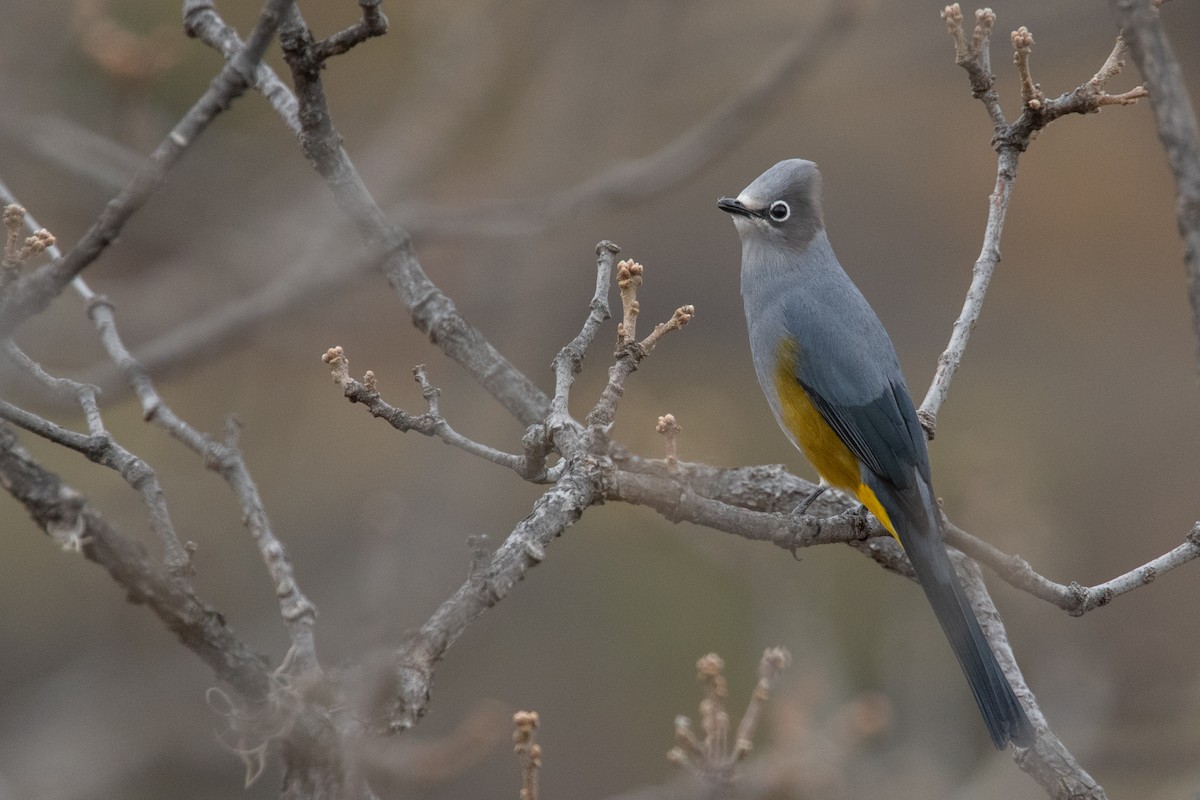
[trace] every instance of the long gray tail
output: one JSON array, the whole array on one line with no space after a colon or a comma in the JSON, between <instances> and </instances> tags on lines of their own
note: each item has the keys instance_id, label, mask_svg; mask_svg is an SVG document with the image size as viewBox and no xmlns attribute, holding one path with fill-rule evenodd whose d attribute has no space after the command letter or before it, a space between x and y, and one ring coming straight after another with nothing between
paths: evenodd
<instances>
[{"instance_id":1,"label":"long gray tail","mask_svg":"<svg viewBox=\"0 0 1200 800\"><path fill-rule=\"evenodd\" d=\"M1003 672L983 632L963 589L943 544L939 517L929 487L919 486L903 493L883 486L886 497L876 491L890 516L919 581L966 677L990 735L997 749L1005 749L1010 741L1021 747L1031 746L1036 738L1035 731Z\"/></svg>"}]
</instances>

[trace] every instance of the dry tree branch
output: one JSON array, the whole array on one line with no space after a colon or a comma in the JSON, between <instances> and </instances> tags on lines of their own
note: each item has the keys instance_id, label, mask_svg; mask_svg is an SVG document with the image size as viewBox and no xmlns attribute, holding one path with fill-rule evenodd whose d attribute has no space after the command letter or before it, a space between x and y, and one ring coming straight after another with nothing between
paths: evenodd
<instances>
[{"instance_id":1,"label":"dry tree branch","mask_svg":"<svg viewBox=\"0 0 1200 800\"><path fill-rule=\"evenodd\" d=\"M734 534L752 541L764 541L784 549L836 543L853 545L885 543L889 537L874 519L859 514L857 504L834 491L817 501L817 514L791 519L790 509L810 494L815 485L795 476L779 465L727 469L680 461L673 466L667 461L624 455L618 458L608 498L651 508L673 523L684 521ZM988 568L1014 588L1051 603L1075 617L1103 607L1123 595L1200 556L1200 521L1195 524L1180 545L1108 581L1092 586L1058 583L1038 573L1024 558L1009 554L965 531L943 515L946 543ZM905 567L893 571L910 574Z\"/></svg>"},{"instance_id":2,"label":"dry tree branch","mask_svg":"<svg viewBox=\"0 0 1200 800\"><path fill-rule=\"evenodd\" d=\"M374 726L386 732L410 729L427 710L434 666L472 622L488 609L505 598L526 572L545 559L545 548L581 517L585 509L602 499L609 467L602 459L582 457L570 461L562 475L548 491L539 498L530 514L513 529L482 568L473 570L459 589L441 605L419 630L398 648L391 658L391 667L379 679L381 683L380 698L386 690L389 701L369 709Z\"/></svg>"},{"instance_id":3,"label":"dry tree branch","mask_svg":"<svg viewBox=\"0 0 1200 800\"><path fill-rule=\"evenodd\" d=\"M300 673L318 669L313 630L316 611L297 583L292 565L283 545L275 535L257 487L236 444L236 424L231 425L223 442L195 429L172 410L158 393L145 369L127 350L117 329L113 306L104 296L94 294L79 277L73 283L88 302L88 313L110 358L118 365L141 403L144 418L158 426L203 459L204 464L222 477L239 500L245 525L255 541L272 580L283 620L295 652L293 664Z\"/></svg>"},{"instance_id":4,"label":"dry tree branch","mask_svg":"<svg viewBox=\"0 0 1200 800\"><path fill-rule=\"evenodd\" d=\"M989 8L976 11L976 25L970 45L966 43L960 6L956 3L944 8L942 14L955 47L956 63L968 72L973 96L983 102L994 126L992 144L998 155L995 187L989 199L989 211L980 254L973 267L972 278L959 316L954 324L948 345L939 358L936 373L917 413L930 439L935 435L937 415L948 393L950 384L964 355L969 337L978 320L991 278L1000 259L1000 241L1020 156L1039 132L1056 119L1070 113L1094 113L1107 104L1129 105L1147 94L1141 86L1116 97L1105 92L1107 81L1120 72L1122 45L1120 39L1099 71L1090 79L1073 90L1053 99L1047 99L1033 80L1029 66L1029 57L1033 43L1032 36L1024 26L1011 35L1014 57L1022 85L1023 111L1010 125L1003 114L990 69L989 38L997 17Z\"/></svg>"},{"instance_id":5,"label":"dry tree branch","mask_svg":"<svg viewBox=\"0 0 1200 800\"><path fill-rule=\"evenodd\" d=\"M281 44L294 79L302 126L299 139L305 155L327 182L338 204L356 225L368 246L383 259L383 268L388 280L411 314L415 325L480 383L518 419L528 426L540 420L550 403L543 392L509 362L479 332L459 314L452 301L427 277L420 265L407 232L389 220L370 195L341 144L330 117L320 77L322 52L298 12L294 8L281 28Z\"/></svg>"},{"instance_id":6,"label":"dry tree branch","mask_svg":"<svg viewBox=\"0 0 1200 800\"><path fill-rule=\"evenodd\" d=\"M480 614L504 598L527 570L544 560L546 547L579 519L586 509L604 499L614 475L605 415L615 414L616 399L623 391L624 381L647 352L642 343L628 338L618 348L609 381L584 424L570 416L567 406L573 377L601 323L609 314L603 282L611 279L616 246L602 241L597 248L597 287L581 332L555 357L556 395L543 427L532 426L524 439L527 450L537 450L544 459L551 446L562 456L562 468L555 473L554 484L537 500L531 513L514 528L490 558L479 559L462 586L436 610L432 617L395 652L379 678L384 689L371 695L391 697L385 707L368 709L375 728L387 731L403 730L413 726L426 710L434 664ZM348 367L339 363L345 358L334 350L328 357L339 383L348 379ZM627 303L636 302L636 297L627 293ZM683 326L678 320L672 329Z\"/></svg>"},{"instance_id":7,"label":"dry tree branch","mask_svg":"<svg viewBox=\"0 0 1200 800\"><path fill-rule=\"evenodd\" d=\"M124 224L164 182L169 172L217 114L254 83L254 72L292 0L267 0L246 43L218 74L207 89L152 153L147 163L121 192L110 201L94 224L65 256L16 281L0 299L0 337L8 336L23 322L43 309L116 238Z\"/></svg>"},{"instance_id":8,"label":"dry tree branch","mask_svg":"<svg viewBox=\"0 0 1200 800\"><path fill-rule=\"evenodd\" d=\"M618 338L615 361L609 369L609 379L598 400L584 420L586 426L607 436L607 432L615 420L617 405L624 392L624 384L630 374L637 369L641 362L654 348L661 337L670 332L685 327L695 315L695 306L687 305L677 308L668 322L657 324L651 334L641 341L636 340L636 320L640 310L640 305L637 299L637 291L643 281L644 267L640 264L629 260L619 263L617 279L623 308L622 323L618 325Z\"/></svg>"},{"instance_id":9,"label":"dry tree branch","mask_svg":"<svg viewBox=\"0 0 1200 800\"><path fill-rule=\"evenodd\" d=\"M415 416L384 401L377 389L377 379L374 371L368 370L361 382L349 375L349 361L340 345L328 349L321 360L330 366L333 381L341 386L345 397L352 402L364 405L373 416L383 419L400 432L415 431L424 435L439 438L446 443L490 462L513 470L523 477L535 481L543 477L531 472L526 458L503 452L474 441L456 432L440 413L438 401L440 391L431 385L424 365L419 365L413 369L414 378L422 389L422 393L428 404L428 412Z\"/></svg>"},{"instance_id":10,"label":"dry tree branch","mask_svg":"<svg viewBox=\"0 0 1200 800\"><path fill-rule=\"evenodd\" d=\"M32 519L56 541L62 541L65 533L75 539L83 556L107 570L133 603L144 604L166 624L184 646L196 653L216 674L250 704L259 704L267 698L272 688L265 658L250 649L227 627L223 615L200 600L186 584L167 573L148 556L141 545L122 536L88 502L86 498L31 458L7 426L0 425L0 484L25 507Z\"/></svg>"},{"instance_id":11,"label":"dry tree branch","mask_svg":"<svg viewBox=\"0 0 1200 800\"><path fill-rule=\"evenodd\" d=\"M190 549L180 543L168 510L165 497L154 471L146 462L116 443L104 427L94 386L51 376L17 347L11 339L3 339L2 347L10 360L54 396L69 398L81 406L90 433L82 447L59 442L118 472L129 485L140 493L149 515L151 527L162 544L165 564L172 574L181 577L191 574ZM5 184L0 180L0 199L5 200L4 220L9 233L5 261L18 265L30 255L44 250L53 258L60 257L54 236L38 225L25 209L18 205ZM9 252L20 238L20 232L23 226L36 230L21 250L9 258ZM39 435L47 435L28 427L12 417L7 418ZM32 421L49 423L29 415ZM76 279L77 287L82 285L82 279ZM16 408L5 402L5 408Z\"/></svg>"},{"instance_id":12,"label":"dry tree branch","mask_svg":"<svg viewBox=\"0 0 1200 800\"><path fill-rule=\"evenodd\" d=\"M173 576L182 577L191 574L190 548L180 543L170 516L165 497L154 470L142 459L118 444L104 427L93 387L48 375L40 366L21 351L8 339L3 345L6 356L51 393L72 395L83 408L89 431L87 435L69 431L0 399L0 417L44 438L80 453L92 461L114 470L134 489L140 494L147 509L151 527L162 543L164 564Z\"/></svg>"},{"instance_id":13,"label":"dry tree branch","mask_svg":"<svg viewBox=\"0 0 1200 800\"><path fill-rule=\"evenodd\" d=\"M354 47L370 38L385 35L388 29L388 20L380 10L381 0L357 0L363 14L355 24L318 42L314 43L312 55L319 63L333 57L344 54Z\"/></svg>"},{"instance_id":14,"label":"dry tree branch","mask_svg":"<svg viewBox=\"0 0 1200 800\"><path fill-rule=\"evenodd\" d=\"M1193 327L1197 340L1197 353L1200 358L1200 128L1180 66L1163 28L1157 4L1145 0L1110 0L1110 4L1122 30L1122 35L1138 68L1150 91L1150 103L1154 113L1159 137L1176 183L1176 221L1184 247L1183 259L1188 283L1188 295L1193 317Z\"/></svg>"},{"instance_id":15,"label":"dry tree branch","mask_svg":"<svg viewBox=\"0 0 1200 800\"><path fill-rule=\"evenodd\" d=\"M598 243L596 247L597 255L595 289L589 305L589 312L578 335L557 353L552 363L552 367L555 378L555 390L546 424L550 438L554 437L557 430L568 426L573 422L569 410L570 391L575 377L581 370L586 352L595 339L601 325L611 317L608 295L612 279L615 258L621 249L614 243L606 240Z\"/></svg>"},{"instance_id":16,"label":"dry tree branch","mask_svg":"<svg viewBox=\"0 0 1200 800\"><path fill-rule=\"evenodd\" d=\"M1019 556L1006 554L994 546L971 535L947 521L945 529L946 541L980 563L992 568L1000 578L1014 587L1057 606L1072 616L1080 616L1092 610L1106 606L1121 595L1153 582L1164 574L1200 556L1200 522L1196 523L1187 534L1183 543L1146 563L1107 581L1090 587L1074 582L1067 584L1057 583L1037 573L1027 561Z\"/></svg>"},{"instance_id":17,"label":"dry tree branch","mask_svg":"<svg viewBox=\"0 0 1200 800\"><path fill-rule=\"evenodd\" d=\"M314 667L317 663L312 632L315 609L296 584L293 571L283 546L274 535L257 489L233 440L222 443L197 431L173 413L157 393L146 369L127 350L117 329L112 305L107 299L94 293L78 274L71 281L73 288L88 304L88 312L99 333L102 344L141 402L144 418L153 421L204 459L205 465L221 474L241 501L244 519L256 542L273 581L285 624L288 628L296 654L295 663L302 670ZM0 198L9 203L16 202L5 185L0 181ZM156 514L165 513L165 503L159 509L156 498L151 514L154 521ZM52 257L59 258L56 246L52 242L46 249ZM26 213L25 222L36 227L36 222ZM170 560L172 545L166 544L167 555ZM97 424L99 417L97 408L94 421L89 424ZM146 491L154 492L153 487L145 483Z\"/></svg>"}]
</instances>

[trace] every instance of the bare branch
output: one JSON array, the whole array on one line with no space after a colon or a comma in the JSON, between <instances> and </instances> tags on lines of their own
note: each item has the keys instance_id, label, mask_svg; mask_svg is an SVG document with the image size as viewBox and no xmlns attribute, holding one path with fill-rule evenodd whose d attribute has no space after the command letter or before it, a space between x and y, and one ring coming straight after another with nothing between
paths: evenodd
<instances>
[{"instance_id":1,"label":"bare branch","mask_svg":"<svg viewBox=\"0 0 1200 800\"><path fill-rule=\"evenodd\" d=\"M429 337L430 341L456 360L521 422L528 425L542 420L550 401L532 382L501 355L478 330L461 317L451 300L432 283L421 267L413 249L409 234L386 217L366 188L342 146L330 118L320 76L322 64L313 49L314 42L300 14L293 8L281 30L281 45L292 72L301 113L300 143L307 158L327 181L337 203L358 228L369 247L384 259L383 269L396 293L412 314L414 324Z\"/></svg>"},{"instance_id":2,"label":"bare branch","mask_svg":"<svg viewBox=\"0 0 1200 800\"><path fill-rule=\"evenodd\" d=\"M611 317L608 295L612 279L615 257L620 251L620 247L606 239L595 246L597 255L595 289L589 305L589 313L579 334L556 354L552 364L555 377L555 391L546 425L552 431L572 424L569 410L569 395L575 376L580 372L586 352L593 342L601 324Z\"/></svg>"},{"instance_id":3,"label":"bare branch","mask_svg":"<svg viewBox=\"0 0 1200 800\"><path fill-rule=\"evenodd\" d=\"M695 316L695 307L691 305L686 305L678 308L674 311L672 317L665 323L657 323L651 334L641 341L640 345L647 355L652 351L662 337L668 333L681 329L689 323Z\"/></svg>"},{"instance_id":4,"label":"bare branch","mask_svg":"<svg viewBox=\"0 0 1200 800\"><path fill-rule=\"evenodd\" d=\"M187 585L166 573L148 557L140 545L123 537L81 495L35 461L21 447L7 426L0 426L0 484L25 507L32 519L53 538L60 540L62 530L76 531L82 555L104 568L128 595L131 602L144 604L160 618L185 646L194 652L225 682L251 703L260 703L269 695L271 685L264 657L252 651L230 631L220 613L200 600Z\"/></svg>"},{"instance_id":5,"label":"bare branch","mask_svg":"<svg viewBox=\"0 0 1200 800\"><path fill-rule=\"evenodd\" d=\"M7 336L29 317L41 311L87 266L116 238L124 224L164 182L168 173L216 115L254 83L254 71L292 0L267 0L247 43L213 80L208 88L152 153L148 163L117 196L110 200L102 214L67 255L18 280L0 300L0 337Z\"/></svg>"},{"instance_id":6,"label":"bare branch","mask_svg":"<svg viewBox=\"0 0 1200 800\"><path fill-rule=\"evenodd\" d=\"M792 658L790 653L786 648L776 647L764 651L758 670L758 681L737 730L731 755L735 761L742 761L750 753L760 717L781 675L791 664Z\"/></svg>"},{"instance_id":7,"label":"bare branch","mask_svg":"<svg viewBox=\"0 0 1200 800\"><path fill-rule=\"evenodd\" d=\"M410 729L426 711L434 665L474 620L486 610L504 599L526 572L544 559L546 547L579 519L585 509L603 498L611 466L600 459L581 458L571 461L561 477L535 504L532 512L515 527L492 556L485 569L472 571L465 583L436 610L429 620L397 650L380 679L384 690L390 693L392 701L382 708L374 706L365 710L382 730L391 731Z\"/></svg>"},{"instance_id":8,"label":"bare branch","mask_svg":"<svg viewBox=\"0 0 1200 800\"><path fill-rule=\"evenodd\" d=\"M1159 137L1175 180L1177 192L1176 221L1184 247L1183 260L1188 282L1188 294L1193 316L1193 327L1200 357L1200 126L1180 66L1162 25L1157 5L1144 0L1110 0L1110 4L1122 30L1122 36L1148 88Z\"/></svg>"},{"instance_id":9,"label":"bare branch","mask_svg":"<svg viewBox=\"0 0 1200 800\"><path fill-rule=\"evenodd\" d=\"M334 56L341 55L370 38L385 35L388 28L388 20L380 10L381 0L358 0L363 16L355 24L313 45L313 56L319 61L325 61Z\"/></svg>"},{"instance_id":10,"label":"bare branch","mask_svg":"<svg viewBox=\"0 0 1200 800\"><path fill-rule=\"evenodd\" d=\"M167 507L165 496L152 468L141 459L115 442L102 425L97 425L90 435L80 434L66 429L0 399L0 417L48 440L78 452L94 462L118 472L125 481L140 494L149 514L151 527L163 546L164 562L169 572L178 577L192 574L189 552L179 541ZM92 396L87 404L93 409L88 416L98 422L99 414ZM59 543L74 550L77 543L73 540Z\"/></svg>"},{"instance_id":11,"label":"bare branch","mask_svg":"<svg viewBox=\"0 0 1200 800\"><path fill-rule=\"evenodd\" d=\"M741 136L771 105L767 100L822 60L853 27L857 3L842 1L828 4L826 16L804 37L783 48L768 68L691 129L647 157L617 164L546 200L540 209L523 200L515 210L504 207L459 209L408 206L397 211L410 232L427 236L500 235L529 234L577 216L598 203L642 201L692 176ZM377 255L370 264L341 262L316 270L298 268L279 275L254 293L237 299L138 348L136 355L154 374L194 359L216 344L228 340L303 301L326 291L380 259ZM204 0L189 0L185 5L185 28L227 58L241 45L237 35ZM266 64L260 64L256 74L258 87L297 136L301 134L295 97ZM430 333L440 308L435 305L428 310L414 309L414 322L420 330ZM392 265L393 285L403 298L403 269ZM419 279L411 294L418 299L428 294ZM398 255L383 253L385 272ZM469 366L478 379L489 365ZM463 353L457 350L448 354L463 364ZM533 424L535 415L517 417L525 424ZM100 375L91 374L89 380L106 383Z\"/></svg>"},{"instance_id":12,"label":"bare branch","mask_svg":"<svg viewBox=\"0 0 1200 800\"><path fill-rule=\"evenodd\" d=\"M1017 170L1019 151L1006 147L998 153L996 181L989 201L988 214L981 251L973 267L972 278L959 315L952 327L952 333L947 347L938 360L938 366L926 395L917 412L922 425L930 439L935 434L937 414L945 400L952 380L964 355L969 338L980 315L989 284L1000 257L1000 240Z\"/></svg>"},{"instance_id":13,"label":"bare branch","mask_svg":"<svg viewBox=\"0 0 1200 800\"><path fill-rule=\"evenodd\" d=\"M415 380L421 385L423 395L430 405L426 414L413 415L386 402L377 390L375 373L368 369L361 382L349 376L349 362L342 347L337 346L328 349L321 360L330 366L334 382L342 387L344 395L352 402L364 405L373 416L383 419L400 432L416 431L426 436L435 437L466 452L512 470L530 480L540 480L545 476L531 473L526 458L502 452L467 438L456 432L442 416L438 408L439 389L434 388L429 382L425 366L419 364L413 371Z\"/></svg>"},{"instance_id":14,"label":"bare branch","mask_svg":"<svg viewBox=\"0 0 1200 800\"><path fill-rule=\"evenodd\" d=\"M196 38L217 51L229 62L245 47L236 30L226 24L213 7L210 0L184 0L183 17L184 30L187 35ZM255 67L253 88L260 91L294 134L299 135L298 105L294 96L269 65L261 62Z\"/></svg>"},{"instance_id":15,"label":"bare branch","mask_svg":"<svg viewBox=\"0 0 1200 800\"><path fill-rule=\"evenodd\" d=\"M1074 582L1065 585L1054 582L1037 573L1027 561L1015 555L1009 555L949 523L946 527L946 538L949 543L981 563L991 567L1001 579L1013 586L1059 607L1073 616L1081 616L1090 611L1107 605L1121 595L1153 582L1162 575L1195 559L1200 556L1200 522L1197 522L1185 537L1185 541L1166 553L1140 566L1101 584L1089 587Z\"/></svg>"},{"instance_id":16,"label":"bare branch","mask_svg":"<svg viewBox=\"0 0 1200 800\"><path fill-rule=\"evenodd\" d=\"M816 487L790 474L781 466L726 469L685 462L657 461L628 456L619 459L607 497L652 508L671 522L685 521L785 548L835 543L885 545L890 537L877 522L858 513L857 504L833 491L818 500L814 510L824 516L808 515L791 519L790 511ZM1150 583L1163 574L1200 557L1200 521L1188 532L1183 543L1147 563L1094 587L1056 583L1037 573L1025 559L1007 553L963 530L943 515L946 543L991 569L1009 585L1053 604L1075 617L1104 606L1123 594ZM888 552L880 550L876 560L882 555L889 569L912 576L910 569L893 567Z\"/></svg>"},{"instance_id":17,"label":"bare branch","mask_svg":"<svg viewBox=\"0 0 1200 800\"><path fill-rule=\"evenodd\" d=\"M989 9L978 10L976 31L970 46L966 44L961 25L963 15L957 2L941 12L955 46L956 62L968 72L974 96L983 102L994 125L993 147L997 153L997 172L980 254L973 267L972 279L959 316L954 323L948 345L938 360L937 370L917 413L927 435L932 439L936 431L936 419L963 356L971 333L978 320L992 275L1000 259L1000 240L1020 157L1037 133L1059 117L1074 113L1093 113L1108 105L1129 105L1145 94L1140 87L1122 95L1112 96L1105 91L1107 81L1120 72L1120 40L1095 76L1071 91L1049 101L1031 78L1028 61L1034 39L1024 26L1012 34L1014 58L1022 84L1023 113L1010 125L1004 117L988 66L988 36L995 22L995 14Z\"/></svg>"},{"instance_id":18,"label":"bare branch","mask_svg":"<svg viewBox=\"0 0 1200 800\"><path fill-rule=\"evenodd\" d=\"M827 517L795 516L788 512L767 513L755 511L696 493L691 489L686 475L663 477L618 470L613 473L607 488L606 498L650 507L672 522L686 521L755 541L765 541L784 549L834 543L860 543L873 538L887 539L891 536L873 519L861 513L857 504L844 500L837 502L841 512Z\"/></svg>"},{"instance_id":19,"label":"bare branch","mask_svg":"<svg viewBox=\"0 0 1200 800\"><path fill-rule=\"evenodd\" d=\"M1055 800L1107 800L1104 790L1081 766L1049 726L1015 659L1001 618L982 579L978 565L955 553L956 566L964 587L982 627L1010 684L1022 702L1037 730L1037 738L1032 748L1014 750L1014 761L1028 774Z\"/></svg>"},{"instance_id":20,"label":"bare branch","mask_svg":"<svg viewBox=\"0 0 1200 800\"><path fill-rule=\"evenodd\" d=\"M239 499L244 523L254 539L271 577L284 623L289 633L295 653L295 665L301 671L318 669L313 633L316 611L296 582L293 568L283 545L275 535L260 495L232 435L224 443L196 430L176 414L160 397L144 367L129 353L118 332L112 304L105 297L93 294L81 278L75 278L75 286L89 298L88 313L96 327L105 350L122 371L141 403L144 419L153 422L202 458L205 466L219 473Z\"/></svg>"},{"instance_id":21,"label":"bare branch","mask_svg":"<svg viewBox=\"0 0 1200 800\"><path fill-rule=\"evenodd\" d=\"M640 309L636 292L643 282L644 268L641 264L631 261L623 261L618 266L618 284L620 288L623 311L623 321L618 327L618 338L615 363L609 368L609 379L598 400L586 417L585 424L594 431L607 432L615 420L617 405L624 392L624 384L628 377L655 346L660 338L667 333L683 328L695 315L695 307L690 305L679 307L667 323L658 324L650 335L640 342L636 340L636 319Z\"/></svg>"},{"instance_id":22,"label":"bare branch","mask_svg":"<svg viewBox=\"0 0 1200 800\"><path fill-rule=\"evenodd\" d=\"M955 3L944 8L941 14L955 47L956 63L968 73L973 97L983 102L996 128L1007 124L995 86L995 77L990 70L990 35L996 20L994 12L988 7L976 11L976 24L969 45L966 40L962 27L963 17L959 4Z\"/></svg>"}]
</instances>

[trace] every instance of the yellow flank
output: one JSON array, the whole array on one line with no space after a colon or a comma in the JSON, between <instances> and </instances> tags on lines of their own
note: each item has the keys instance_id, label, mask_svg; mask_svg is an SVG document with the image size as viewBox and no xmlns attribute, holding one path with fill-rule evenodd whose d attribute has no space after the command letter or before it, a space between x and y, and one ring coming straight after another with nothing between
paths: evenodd
<instances>
[{"instance_id":1,"label":"yellow flank","mask_svg":"<svg viewBox=\"0 0 1200 800\"><path fill-rule=\"evenodd\" d=\"M794 375L800 354L797 342L785 337L780 343L776 359L775 386L780 402L783 422L819 474L829 485L852 493L880 522L899 541L888 514L871 488L862 481L860 461L821 415Z\"/></svg>"}]
</instances>

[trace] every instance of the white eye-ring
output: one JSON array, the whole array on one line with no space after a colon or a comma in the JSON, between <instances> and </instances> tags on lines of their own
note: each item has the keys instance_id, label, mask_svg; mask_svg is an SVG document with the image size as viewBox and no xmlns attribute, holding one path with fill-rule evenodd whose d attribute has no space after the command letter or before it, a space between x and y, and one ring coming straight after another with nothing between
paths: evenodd
<instances>
[{"instance_id":1,"label":"white eye-ring","mask_svg":"<svg viewBox=\"0 0 1200 800\"><path fill-rule=\"evenodd\" d=\"M790 206L786 202L781 200L776 200L770 206L768 212L771 219L776 222L782 222L787 220L791 214Z\"/></svg>"}]
</instances>

